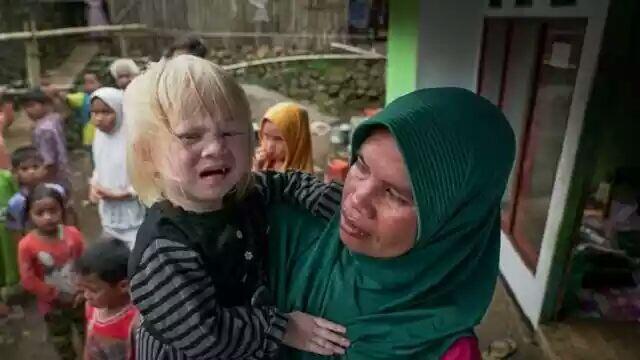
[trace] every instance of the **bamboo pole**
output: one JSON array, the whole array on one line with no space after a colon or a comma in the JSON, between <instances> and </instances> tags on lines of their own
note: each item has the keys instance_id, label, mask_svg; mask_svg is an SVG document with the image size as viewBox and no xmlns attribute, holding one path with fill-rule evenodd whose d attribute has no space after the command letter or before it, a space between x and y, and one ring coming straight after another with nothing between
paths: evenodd
<instances>
[{"instance_id":1,"label":"bamboo pole","mask_svg":"<svg viewBox=\"0 0 640 360\"><path fill-rule=\"evenodd\" d=\"M39 85L40 81L41 66L40 61L40 56L37 39L34 35L36 30L35 21L31 20L30 22L24 22L23 26L25 30L29 30L29 34L33 34L29 40L24 42L25 48L25 56L27 76L28 82L30 87L34 87Z\"/></svg>"},{"instance_id":2,"label":"bamboo pole","mask_svg":"<svg viewBox=\"0 0 640 360\"><path fill-rule=\"evenodd\" d=\"M310 55L298 55L263 59L241 62L234 64L221 66L222 68L228 71L240 69L249 67L276 63L300 61L319 60L337 60L380 59L384 59L384 56L377 54L323 54L312 54Z\"/></svg>"},{"instance_id":3,"label":"bamboo pole","mask_svg":"<svg viewBox=\"0 0 640 360\"><path fill-rule=\"evenodd\" d=\"M185 34L190 34L204 38L224 38L228 37L243 38L253 38L257 37L266 38L321 38L325 37L328 39L344 39L345 34L336 33L330 34L300 33L285 33L263 32L200 32L176 29L147 28L147 31L156 35L169 36L179 36ZM369 37L365 35L347 35L347 38L356 39L368 39ZM146 36L143 33L142 36Z\"/></svg>"},{"instance_id":4,"label":"bamboo pole","mask_svg":"<svg viewBox=\"0 0 640 360\"><path fill-rule=\"evenodd\" d=\"M111 25L97 26L77 27L53 29L49 30L13 32L11 33L0 33L0 41L15 40L24 40L33 38L37 39L42 38L71 35L84 34L94 32L111 32L134 31L139 31L147 29L146 25L140 24L128 24L124 25Z\"/></svg>"}]
</instances>

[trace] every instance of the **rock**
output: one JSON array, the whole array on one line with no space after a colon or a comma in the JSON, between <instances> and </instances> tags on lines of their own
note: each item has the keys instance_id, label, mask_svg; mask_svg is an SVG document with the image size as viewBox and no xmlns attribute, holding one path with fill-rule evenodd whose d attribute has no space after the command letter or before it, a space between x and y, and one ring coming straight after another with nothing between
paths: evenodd
<instances>
[{"instance_id":1,"label":"rock","mask_svg":"<svg viewBox=\"0 0 640 360\"><path fill-rule=\"evenodd\" d=\"M330 100L330 99L329 95L323 92L316 92L312 99L313 101L314 102L319 105L323 105Z\"/></svg>"},{"instance_id":2,"label":"rock","mask_svg":"<svg viewBox=\"0 0 640 360\"><path fill-rule=\"evenodd\" d=\"M300 97L300 89L296 87L290 87L287 93L289 97L296 98Z\"/></svg>"},{"instance_id":3,"label":"rock","mask_svg":"<svg viewBox=\"0 0 640 360\"><path fill-rule=\"evenodd\" d=\"M337 95L340 91L341 88L340 85L333 84L328 87L327 93L332 96Z\"/></svg>"},{"instance_id":4,"label":"rock","mask_svg":"<svg viewBox=\"0 0 640 360\"><path fill-rule=\"evenodd\" d=\"M368 77L368 72L364 71L354 71L352 75L353 79L357 80L355 81L362 80L366 80Z\"/></svg>"},{"instance_id":5,"label":"rock","mask_svg":"<svg viewBox=\"0 0 640 360\"><path fill-rule=\"evenodd\" d=\"M356 81L356 86L357 88L361 88L365 89L368 88L369 84L367 80L363 79L361 79Z\"/></svg>"},{"instance_id":6,"label":"rock","mask_svg":"<svg viewBox=\"0 0 640 360\"><path fill-rule=\"evenodd\" d=\"M343 67L330 67L325 75L325 80L330 84L341 84L347 80L348 80L350 76L347 69Z\"/></svg>"},{"instance_id":7,"label":"rock","mask_svg":"<svg viewBox=\"0 0 640 360\"><path fill-rule=\"evenodd\" d=\"M345 101L349 99L353 94L353 92L351 89L345 88L347 89L342 89L338 95L341 100Z\"/></svg>"},{"instance_id":8,"label":"rock","mask_svg":"<svg viewBox=\"0 0 640 360\"><path fill-rule=\"evenodd\" d=\"M298 97L301 99L309 99L311 98L312 94L311 90L307 88L302 88L304 89L299 89Z\"/></svg>"}]
</instances>

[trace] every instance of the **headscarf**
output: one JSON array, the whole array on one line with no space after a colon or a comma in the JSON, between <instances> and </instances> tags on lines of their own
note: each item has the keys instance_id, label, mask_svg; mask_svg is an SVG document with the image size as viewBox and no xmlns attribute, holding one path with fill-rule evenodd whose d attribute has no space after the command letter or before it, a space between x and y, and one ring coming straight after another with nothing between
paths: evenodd
<instances>
[{"instance_id":1,"label":"headscarf","mask_svg":"<svg viewBox=\"0 0 640 360\"><path fill-rule=\"evenodd\" d=\"M504 115L488 101L466 90L455 88L439 88L415 91L394 101L382 111L356 128L352 144L354 156L374 128L386 128L395 139L404 159L411 183L418 217L418 227L414 247L403 255L389 259L374 258L350 252L339 239L339 216L335 217L322 234L305 253L299 254L286 286L276 288L279 307L307 312L345 325L351 345L345 359L439 359L458 338L473 335L473 327L480 322L491 301L498 273L500 230L500 204L514 157L514 135ZM316 357L310 353L292 352L291 358L308 359Z\"/></svg>"},{"instance_id":2,"label":"headscarf","mask_svg":"<svg viewBox=\"0 0 640 360\"><path fill-rule=\"evenodd\" d=\"M294 169L309 172L313 172L312 147L308 116L307 111L297 104L290 102L283 102L275 105L268 109L263 118L260 128L262 129L266 120L270 121L282 132L287 149L287 153L282 170Z\"/></svg>"},{"instance_id":3,"label":"headscarf","mask_svg":"<svg viewBox=\"0 0 640 360\"><path fill-rule=\"evenodd\" d=\"M120 74L128 74L133 77L139 75L140 70L136 63L132 59L128 58L121 58L116 60L110 65L109 70L113 78L117 79Z\"/></svg>"},{"instance_id":4,"label":"headscarf","mask_svg":"<svg viewBox=\"0 0 640 360\"><path fill-rule=\"evenodd\" d=\"M97 98L103 101L115 112L116 118L116 123L114 128L111 133L105 133L99 130L96 131L93 147L93 151L95 163L94 180L101 186L116 192L121 192L128 191L130 184L126 169L126 132L123 125L123 91L110 87L103 87L91 93L91 101Z\"/></svg>"}]
</instances>

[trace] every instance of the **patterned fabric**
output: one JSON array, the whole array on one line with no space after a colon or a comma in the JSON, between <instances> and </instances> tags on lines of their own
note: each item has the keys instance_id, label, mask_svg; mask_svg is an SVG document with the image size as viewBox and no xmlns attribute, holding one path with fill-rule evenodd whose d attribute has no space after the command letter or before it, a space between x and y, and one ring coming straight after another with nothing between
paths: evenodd
<instances>
[{"instance_id":1,"label":"patterned fabric","mask_svg":"<svg viewBox=\"0 0 640 360\"><path fill-rule=\"evenodd\" d=\"M116 314L109 317L104 315L102 309L97 309L87 304L85 310L87 325L87 338L85 346L84 360L124 360L128 358L129 354L129 341L131 334L132 325L138 314L137 309L131 304L120 311Z\"/></svg>"},{"instance_id":2,"label":"patterned fabric","mask_svg":"<svg viewBox=\"0 0 640 360\"><path fill-rule=\"evenodd\" d=\"M52 180L61 185L69 192L71 183L70 178L71 173L69 169L68 157L64 132L61 118L59 114L52 112L41 119L37 121L36 127L34 129L32 139L33 145L38 149L44 160L44 164L48 166L55 166L56 170L55 179Z\"/></svg>"},{"instance_id":3,"label":"patterned fabric","mask_svg":"<svg viewBox=\"0 0 640 360\"><path fill-rule=\"evenodd\" d=\"M71 278L71 272L72 262L80 256L84 249L84 243L83 236L77 228L70 226L62 226L60 232L60 237L58 241L46 241L42 239L34 232L29 233L20 241L18 249L18 258L21 282L24 289L37 297L39 310L43 315L54 309L54 302L61 292L75 294L75 287Z\"/></svg>"},{"instance_id":4,"label":"patterned fabric","mask_svg":"<svg viewBox=\"0 0 640 360\"><path fill-rule=\"evenodd\" d=\"M84 343L85 335L85 325L84 314L81 306L74 308L56 308L47 313L44 318L50 340L62 360L76 360L78 357L72 340L74 329L80 335L81 343Z\"/></svg>"},{"instance_id":5,"label":"patterned fabric","mask_svg":"<svg viewBox=\"0 0 640 360\"><path fill-rule=\"evenodd\" d=\"M263 305L261 289L247 291L242 285L232 289L222 286L226 291L221 292L221 280L211 273L210 266L206 258L211 253L199 251L189 243L166 238L143 239L147 233L143 224L130 265L132 299L141 312L142 326L137 330L136 349L136 359L258 359L276 356L286 325L286 319L275 307ZM305 207L319 217L330 216L338 209L340 186L332 184L327 186L311 175L297 172L279 173L272 172L257 174L255 179L262 201L266 204L285 201ZM223 238L228 236L224 210L209 215L209 224L206 232ZM249 244L256 241L239 241L252 237L259 238L262 234L256 234L254 229L239 229L231 233L239 244ZM266 254L246 251L243 260L230 256L225 262L232 265L238 261L257 261L264 258ZM249 294L237 300L236 293ZM254 288L248 280L246 287ZM214 240L214 244L228 243ZM137 260L136 252L141 254ZM197 234L193 231L187 234Z\"/></svg>"}]
</instances>

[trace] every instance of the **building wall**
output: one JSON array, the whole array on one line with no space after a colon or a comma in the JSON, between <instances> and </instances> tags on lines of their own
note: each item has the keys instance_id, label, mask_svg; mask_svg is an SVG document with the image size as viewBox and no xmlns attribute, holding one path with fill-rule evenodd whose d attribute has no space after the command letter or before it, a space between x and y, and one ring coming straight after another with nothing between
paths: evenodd
<instances>
[{"instance_id":1,"label":"building wall","mask_svg":"<svg viewBox=\"0 0 640 360\"><path fill-rule=\"evenodd\" d=\"M484 1L472 0L428 0L422 2L420 12L420 40L419 44L417 84L417 88L452 86L465 88L474 91L476 90L477 72L482 40Z\"/></svg>"},{"instance_id":2,"label":"building wall","mask_svg":"<svg viewBox=\"0 0 640 360\"><path fill-rule=\"evenodd\" d=\"M400 96L415 90L417 85L418 57L419 30L420 16L420 4L421 0L393 0L390 1L389 26L389 31L387 49L386 90L386 101L387 103Z\"/></svg>"}]
</instances>

